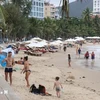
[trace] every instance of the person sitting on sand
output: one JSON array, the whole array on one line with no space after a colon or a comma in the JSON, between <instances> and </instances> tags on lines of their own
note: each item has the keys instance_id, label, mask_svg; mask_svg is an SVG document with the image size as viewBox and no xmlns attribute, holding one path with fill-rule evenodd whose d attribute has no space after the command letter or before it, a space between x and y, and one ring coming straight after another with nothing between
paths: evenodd
<instances>
[{"instance_id":1,"label":"person sitting on sand","mask_svg":"<svg viewBox=\"0 0 100 100\"><path fill-rule=\"evenodd\" d=\"M21 56L20 60L14 62L17 64L24 64L24 60Z\"/></svg>"},{"instance_id":2,"label":"person sitting on sand","mask_svg":"<svg viewBox=\"0 0 100 100\"><path fill-rule=\"evenodd\" d=\"M56 90L56 94L59 99L60 97L60 91L61 91L60 87L63 88L60 82L59 81L59 77L56 77L55 80L54 87Z\"/></svg>"},{"instance_id":3,"label":"person sitting on sand","mask_svg":"<svg viewBox=\"0 0 100 100\"><path fill-rule=\"evenodd\" d=\"M27 83L27 87L31 86L30 85L29 82L29 78L31 71L29 68L29 64L30 65L28 61L28 56L24 57L24 67L21 72L22 74L22 72L25 73L25 79Z\"/></svg>"}]
</instances>

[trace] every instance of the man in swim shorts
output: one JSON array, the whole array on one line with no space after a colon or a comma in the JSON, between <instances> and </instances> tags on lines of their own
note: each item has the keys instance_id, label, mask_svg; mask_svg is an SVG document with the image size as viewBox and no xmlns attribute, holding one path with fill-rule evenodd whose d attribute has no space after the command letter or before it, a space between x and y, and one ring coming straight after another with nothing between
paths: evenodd
<instances>
[{"instance_id":1,"label":"man in swim shorts","mask_svg":"<svg viewBox=\"0 0 100 100\"><path fill-rule=\"evenodd\" d=\"M15 63L14 62L14 58L12 58L12 52L8 52L8 55L6 59L5 58L3 62L6 61L7 65L5 69L5 80L8 81L8 73L9 75L10 81L10 85L12 85L12 77L13 67Z\"/></svg>"}]
</instances>

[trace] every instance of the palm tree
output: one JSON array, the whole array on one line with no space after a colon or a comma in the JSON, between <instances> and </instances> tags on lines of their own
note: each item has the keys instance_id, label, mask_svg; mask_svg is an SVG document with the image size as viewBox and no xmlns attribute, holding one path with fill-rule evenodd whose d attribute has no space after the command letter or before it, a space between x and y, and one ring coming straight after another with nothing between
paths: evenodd
<instances>
[{"instance_id":1,"label":"palm tree","mask_svg":"<svg viewBox=\"0 0 100 100\"><path fill-rule=\"evenodd\" d=\"M2 28L2 26L5 26L5 21L4 14L3 14L1 6L0 7L0 28Z\"/></svg>"},{"instance_id":2,"label":"palm tree","mask_svg":"<svg viewBox=\"0 0 100 100\"><path fill-rule=\"evenodd\" d=\"M90 21L91 21L90 12L89 8L87 8L87 9L83 11L83 19L86 24L89 25Z\"/></svg>"}]
</instances>

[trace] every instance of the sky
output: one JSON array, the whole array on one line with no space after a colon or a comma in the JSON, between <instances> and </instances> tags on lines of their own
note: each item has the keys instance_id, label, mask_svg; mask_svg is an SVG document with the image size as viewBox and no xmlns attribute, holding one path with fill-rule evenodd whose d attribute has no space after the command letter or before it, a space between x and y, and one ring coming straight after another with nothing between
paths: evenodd
<instances>
[{"instance_id":1,"label":"sky","mask_svg":"<svg viewBox=\"0 0 100 100\"><path fill-rule=\"evenodd\" d=\"M55 5L55 6L59 6L60 4L60 0L45 0L47 1L51 1L49 2ZM68 0L71 2L75 1L77 0Z\"/></svg>"}]
</instances>

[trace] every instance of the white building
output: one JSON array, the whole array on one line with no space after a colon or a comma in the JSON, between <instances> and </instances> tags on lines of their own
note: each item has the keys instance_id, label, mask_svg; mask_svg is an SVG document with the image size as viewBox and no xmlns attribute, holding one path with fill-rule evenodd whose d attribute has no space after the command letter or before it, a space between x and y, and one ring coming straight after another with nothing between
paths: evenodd
<instances>
[{"instance_id":1,"label":"white building","mask_svg":"<svg viewBox=\"0 0 100 100\"><path fill-rule=\"evenodd\" d=\"M31 12L30 17L34 17L40 19L44 19L44 0L32 0L32 8Z\"/></svg>"},{"instance_id":2,"label":"white building","mask_svg":"<svg viewBox=\"0 0 100 100\"><path fill-rule=\"evenodd\" d=\"M96 14L100 14L100 0L93 0L93 13Z\"/></svg>"}]
</instances>

